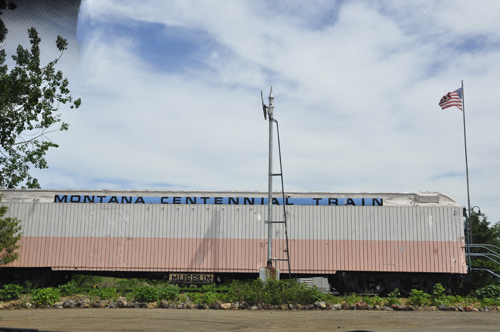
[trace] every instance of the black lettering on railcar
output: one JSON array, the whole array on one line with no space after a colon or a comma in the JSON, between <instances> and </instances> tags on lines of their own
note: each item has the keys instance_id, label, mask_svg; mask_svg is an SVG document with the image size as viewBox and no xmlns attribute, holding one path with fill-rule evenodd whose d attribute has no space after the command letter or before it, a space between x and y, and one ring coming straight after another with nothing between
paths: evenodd
<instances>
[{"instance_id":1,"label":"black lettering on railcar","mask_svg":"<svg viewBox=\"0 0 500 332\"><path fill-rule=\"evenodd\" d=\"M187 197L183 196L173 197L147 197L147 198L131 196L104 196L82 195L60 195L54 195L54 203L99 203L146 204L145 200L150 204L209 204L224 205L222 204L235 205L264 205L267 198L261 197L195 197L191 196ZM272 205L281 205L282 203L288 205L320 205L337 206L341 205L346 206L384 206L383 202L383 198L343 198L323 197L325 198L286 197L283 202L280 198L273 198ZM202 202L198 202L199 198Z\"/></svg>"},{"instance_id":2,"label":"black lettering on railcar","mask_svg":"<svg viewBox=\"0 0 500 332\"><path fill-rule=\"evenodd\" d=\"M174 283L197 284L210 284L214 282L214 275L212 274L206 274L186 273L170 273L169 280L170 283Z\"/></svg>"},{"instance_id":3,"label":"black lettering on railcar","mask_svg":"<svg viewBox=\"0 0 500 332\"><path fill-rule=\"evenodd\" d=\"M121 199L121 203L132 203L132 197L130 197L122 196Z\"/></svg>"},{"instance_id":4,"label":"black lettering on railcar","mask_svg":"<svg viewBox=\"0 0 500 332\"><path fill-rule=\"evenodd\" d=\"M248 205L254 205L255 203L255 198L252 197L252 198L245 197L244 200L244 205L250 204Z\"/></svg>"},{"instance_id":5,"label":"black lettering on railcar","mask_svg":"<svg viewBox=\"0 0 500 332\"><path fill-rule=\"evenodd\" d=\"M328 201L328 205L333 205L338 206L338 199L336 198L329 198Z\"/></svg>"},{"instance_id":6,"label":"black lettering on railcar","mask_svg":"<svg viewBox=\"0 0 500 332\"><path fill-rule=\"evenodd\" d=\"M55 195L54 197L54 201L55 203L60 202L65 202L66 204L67 200L67 195L62 195L62 198L61 195Z\"/></svg>"}]
</instances>

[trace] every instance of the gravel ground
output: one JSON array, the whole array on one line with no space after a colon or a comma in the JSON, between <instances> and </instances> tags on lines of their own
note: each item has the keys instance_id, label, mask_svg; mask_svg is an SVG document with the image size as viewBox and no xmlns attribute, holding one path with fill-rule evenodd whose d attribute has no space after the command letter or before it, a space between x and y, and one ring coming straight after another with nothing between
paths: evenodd
<instances>
[{"instance_id":1,"label":"gravel ground","mask_svg":"<svg viewBox=\"0 0 500 332\"><path fill-rule=\"evenodd\" d=\"M435 312L425 311L403 312L377 311L245 311L153 309L54 309L21 310L0 310L0 327L37 329L41 331L308 331L323 331L327 330L350 331L362 330L373 331L500 331L500 313L486 312Z\"/></svg>"}]
</instances>

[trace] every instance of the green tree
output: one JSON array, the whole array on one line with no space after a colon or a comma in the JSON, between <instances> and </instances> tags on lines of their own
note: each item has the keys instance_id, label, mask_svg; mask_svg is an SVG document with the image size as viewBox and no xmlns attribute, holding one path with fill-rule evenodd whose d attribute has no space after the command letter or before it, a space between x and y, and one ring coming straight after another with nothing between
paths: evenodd
<instances>
[{"instance_id":1,"label":"green tree","mask_svg":"<svg viewBox=\"0 0 500 332\"><path fill-rule=\"evenodd\" d=\"M491 226L486 216L480 215L472 211L471 215L472 233L473 237L472 242L474 244L489 244L500 248L500 221ZM489 272L483 271L472 271L470 275L470 279L456 285L456 292L466 295L476 290L489 285L498 285L498 280L494 278ZM500 272L500 266L487 258L477 257L472 257L472 267L484 267L496 272L498 275ZM490 253L488 250L477 248L472 248L473 253ZM500 255L500 250L496 253Z\"/></svg>"},{"instance_id":2,"label":"green tree","mask_svg":"<svg viewBox=\"0 0 500 332\"><path fill-rule=\"evenodd\" d=\"M13 10L18 7L11 1L8 2L4 0L0 0L0 15L2 15L3 11L7 9L12 10ZM3 42L8 31L3 21L3 20L0 19L0 43L2 43Z\"/></svg>"},{"instance_id":3,"label":"green tree","mask_svg":"<svg viewBox=\"0 0 500 332\"><path fill-rule=\"evenodd\" d=\"M4 49L0 49L0 187L13 188L20 186L31 188L40 188L38 180L30 175L29 171L31 167L43 169L48 167L45 157L47 150L58 145L49 140L47 136L50 132L67 130L69 124L62 122L59 110L59 105L68 103L73 108L78 108L81 103L80 99L74 100L68 88L68 81L60 70L56 71L55 67L67 46L67 41L60 36L57 37L56 46L61 53L59 57L44 66L40 64L40 39L35 28L29 28L28 33L31 45L31 50L25 49L19 44L16 55L11 56L16 64L10 71L5 63L6 53ZM1 21L0 26L0 43L5 39L7 32L5 25ZM7 8L14 9L16 5L7 4L5 0L0 0L0 13Z\"/></svg>"},{"instance_id":4,"label":"green tree","mask_svg":"<svg viewBox=\"0 0 500 332\"><path fill-rule=\"evenodd\" d=\"M491 244L500 247L500 221L490 227L490 223L488 220L487 216L482 216L473 212L471 215L472 227L473 243L480 244Z\"/></svg>"},{"instance_id":5,"label":"green tree","mask_svg":"<svg viewBox=\"0 0 500 332\"><path fill-rule=\"evenodd\" d=\"M17 244L21 237L21 229L20 222L18 219L10 217L4 217L7 212L7 207L0 205L0 266L6 264L10 263L18 258L18 253L14 251L20 247ZM0 196L0 204L1 202L1 194Z\"/></svg>"}]
</instances>

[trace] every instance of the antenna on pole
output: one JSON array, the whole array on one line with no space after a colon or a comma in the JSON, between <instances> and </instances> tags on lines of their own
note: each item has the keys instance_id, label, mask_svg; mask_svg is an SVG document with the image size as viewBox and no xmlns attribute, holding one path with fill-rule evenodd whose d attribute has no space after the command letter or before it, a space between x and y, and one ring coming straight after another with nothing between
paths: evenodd
<instances>
[{"instance_id":1,"label":"antenna on pole","mask_svg":"<svg viewBox=\"0 0 500 332\"><path fill-rule=\"evenodd\" d=\"M276 263L276 269L273 265L273 262L284 261L288 261L288 268L290 283L291 285L291 272L288 239L288 235L286 219L286 206L287 202L285 198L284 190L282 166L278 121L274 117L274 99L272 86L271 85L269 99L269 106L264 105L263 93L261 90L261 98L264 115L264 119L269 121L269 158L268 181L268 218L267 222L268 226L268 251L266 268L260 269L259 274L260 278L265 282L269 279L278 280L280 279L280 274ZM285 228L286 249L284 251L287 255L287 259L279 258L273 258L272 245L272 225L273 223L284 224ZM283 207L283 221L277 221L273 220L273 176L281 176L282 205ZM280 166L280 173L274 174L273 169L273 122L276 123L278 140L278 146Z\"/></svg>"},{"instance_id":2,"label":"antenna on pole","mask_svg":"<svg viewBox=\"0 0 500 332\"><path fill-rule=\"evenodd\" d=\"M264 103L263 97L263 93L261 89L261 94L262 106L264 115L264 119L267 120L267 107Z\"/></svg>"},{"instance_id":3,"label":"antenna on pole","mask_svg":"<svg viewBox=\"0 0 500 332\"><path fill-rule=\"evenodd\" d=\"M264 116L266 120L266 113L269 120L269 159L268 182L268 257L267 255L268 265L272 265L272 226L273 214L272 212L273 194L272 190L273 186L273 127L274 99L272 85L270 89L269 102L269 106L265 107L264 102L263 105L267 112L264 112ZM261 97L263 103L263 94L261 90Z\"/></svg>"}]
</instances>

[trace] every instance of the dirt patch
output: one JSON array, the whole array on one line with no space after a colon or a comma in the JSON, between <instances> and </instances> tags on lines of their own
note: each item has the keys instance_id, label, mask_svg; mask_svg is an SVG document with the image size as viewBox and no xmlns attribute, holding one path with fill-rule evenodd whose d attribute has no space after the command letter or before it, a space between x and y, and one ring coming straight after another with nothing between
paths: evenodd
<instances>
[{"instance_id":1,"label":"dirt patch","mask_svg":"<svg viewBox=\"0 0 500 332\"><path fill-rule=\"evenodd\" d=\"M486 312L455 312L425 311L403 312L379 311L246 311L153 309L49 309L23 310L0 310L0 327L32 328L42 331L307 331L323 331L327 330L350 331L361 330L378 331L498 331L500 324L500 313Z\"/></svg>"}]
</instances>

